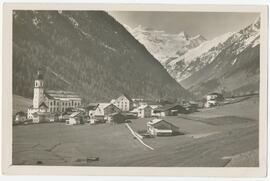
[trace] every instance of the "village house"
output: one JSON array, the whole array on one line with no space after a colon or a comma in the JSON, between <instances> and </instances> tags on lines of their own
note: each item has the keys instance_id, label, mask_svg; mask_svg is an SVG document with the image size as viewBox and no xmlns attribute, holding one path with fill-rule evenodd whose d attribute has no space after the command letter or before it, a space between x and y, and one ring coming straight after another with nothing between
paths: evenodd
<instances>
[{"instance_id":1,"label":"village house","mask_svg":"<svg viewBox=\"0 0 270 181\"><path fill-rule=\"evenodd\" d=\"M159 113L155 113L154 111L160 107L162 106L160 105L148 105L152 108L151 111L151 116L154 117L158 117L159 115Z\"/></svg>"},{"instance_id":2,"label":"village house","mask_svg":"<svg viewBox=\"0 0 270 181\"><path fill-rule=\"evenodd\" d=\"M147 118L151 117L152 109L150 106L146 105L142 105L136 108L131 111L132 112L137 114L137 117L142 118Z\"/></svg>"},{"instance_id":3,"label":"village house","mask_svg":"<svg viewBox=\"0 0 270 181\"><path fill-rule=\"evenodd\" d=\"M126 120L126 116L124 115L120 112L114 112L116 113L109 114L108 117L108 123L115 123L119 124L120 123L124 123Z\"/></svg>"},{"instance_id":4,"label":"village house","mask_svg":"<svg viewBox=\"0 0 270 181\"><path fill-rule=\"evenodd\" d=\"M21 111L19 113L18 111L15 115L14 123L17 124L25 122L27 118L27 114Z\"/></svg>"},{"instance_id":5,"label":"village house","mask_svg":"<svg viewBox=\"0 0 270 181\"><path fill-rule=\"evenodd\" d=\"M198 111L199 105L199 103L193 101L189 101L182 104L182 105L186 110L187 112L185 113L192 113Z\"/></svg>"},{"instance_id":6,"label":"village house","mask_svg":"<svg viewBox=\"0 0 270 181\"><path fill-rule=\"evenodd\" d=\"M210 107L217 106L219 102L224 100L224 98L222 94L218 93L209 93L211 94L207 94L205 97L205 102L204 107L208 108Z\"/></svg>"},{"instance_id":7,"label":"village house","mask_svg":"<svg viewBox=\"0 0 270 181\"><path fill-rule=\"evenodd\" d=\"M77 125L82 123L83 121L83 112L77 111L79 112L74 112L70 115L68 120L66 120L66 125Z\"/></svg>"},{"instance_id":8,"label":"village house","mask_svg":"<svg viewBox=\"0 0 270 181\"><path fill-rule=\"evenodd\" d=\"M33 113L38 112L42 112L42 113L46 112L53 113L65 112L68 108L73 108L77 107L81 105L81 98L73 92L67 91L63 91L49 90L45 91L43 74L39 71L38 72L37 77L35 81L34 87L34 91L33 104L28 110L28 114L27 115L28 119L33 119Z\"/></svg>"},{"instance_id":9,"label":"village house","mask_svg":"<svg viewBox=\"0 0 270 181\"><path fill-rule=\"evenodd\" d=\"M122 95L116 99L111 101L111 103L118 107L121 111L128 111L132 110L133 102L132 100L128 95L124 94Z\"/></svg>"},{"instance_id":10,"label":"village house","mask_svg":"<svg viewBox=\"0 0 270 181\"><path fill-rule=\"evenodd\" d=\"M97 106L92 108L89 112L90 121L92 124L96 122L94 121L108 120L108 116L113 113L117 113L122 111L121 110L113 104L111 103L98 103L98 105Z\"/></svg>"},{"instance_id":11,"label":"village house","mask_svg":"<svg viewBox=\"0 0 270 181\"><path fill-rule=\"evenodd\" d=\"M166 105L155 109L154 112L155 115L163 117L166 116L177 116L179 114L186 114L187 112L187 110L182 106L178 104L168 104L170 105Z\"/></svg>"},{"instance_id":12,"label":"village house","mask_svg":"<svg viewBox=\"0 0 270 181\"><path fill-rule=\"evenodd\" d=\"M179 134L179 128L176 126L162 119L153 119L147 123L147 132L152 135L155 136L168 136L175 135Z\"/></svg>"},{"instance_id":13,"label":"village house","mask_svg":"<svg viewBox=\"0 0 270 181\"><path fill-rule=\"evenodd\" d=\"M41 123L50 122L50 119L49 119L51 116L52 115L48 112L34 112L33 115L32 122L35 123Z\"/></svg>"}]
</instances>

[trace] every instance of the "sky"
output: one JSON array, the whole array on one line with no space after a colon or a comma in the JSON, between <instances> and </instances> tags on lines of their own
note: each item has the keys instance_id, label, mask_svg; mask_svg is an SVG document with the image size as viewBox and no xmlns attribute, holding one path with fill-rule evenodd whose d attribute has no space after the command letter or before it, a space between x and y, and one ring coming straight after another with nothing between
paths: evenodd
<instances>
[{"instance_id":1,"label":"sky","mask_svg":"<svg viewBox=\"0 0 270 181\"><path fill-rule=\"evenodd\" d=\"M243 13L221 12L167 12L147 11L143 12L137 11L110 11L109 14L113 16L116 20L122 24L125 24L133 28L139 25L157 30L162 30L168 33L172 33L176 34L183 31L192 36L200 34L209 40L225 33L230 32L234 32L239 30L252 23L259 17L259 13Z\"/></svg>"}]
</instances>

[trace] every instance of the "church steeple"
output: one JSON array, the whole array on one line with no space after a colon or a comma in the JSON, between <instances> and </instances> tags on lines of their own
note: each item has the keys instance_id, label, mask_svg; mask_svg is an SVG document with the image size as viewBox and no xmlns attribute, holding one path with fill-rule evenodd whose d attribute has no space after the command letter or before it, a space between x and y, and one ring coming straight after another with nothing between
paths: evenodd
<instances>
[{"instance_id":1,"label":"church steeple","mask_svg":"<svg viewBox=\"0 0 270 181\"><path fill-rule=\"evenodd\" d=\"M36 79L35 81L34 90L33 107L34 108L38 108L40 104L44 101L44 84L43 75L41 71L42 70L38 70Z\"/></svg>"}]
</instances>

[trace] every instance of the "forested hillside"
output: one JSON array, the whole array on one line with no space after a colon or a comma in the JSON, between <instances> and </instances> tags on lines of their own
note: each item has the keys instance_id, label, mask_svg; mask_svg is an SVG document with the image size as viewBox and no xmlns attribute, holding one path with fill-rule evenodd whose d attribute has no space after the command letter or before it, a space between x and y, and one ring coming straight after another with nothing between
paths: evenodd
<instances>
[{"instance_id":1,"label":"forested hillside","mask_svg":"<svg viewBox=\"0 0 270 181\"><path fill-rule=\"evenodd\" d=\"M189 97L190 94L184 89L172 78L158 61L136 40L129 33L125 28L105 12L97 11L14 11L13 16L13 94L31 98L33 94L33 84L38 68L45 70L45 85L47 89L59 89L75 91L88 101L106 101L117 96L123 92L128 94L133 97L152 98L178 98Z\"/></svg>"}]
</instances>

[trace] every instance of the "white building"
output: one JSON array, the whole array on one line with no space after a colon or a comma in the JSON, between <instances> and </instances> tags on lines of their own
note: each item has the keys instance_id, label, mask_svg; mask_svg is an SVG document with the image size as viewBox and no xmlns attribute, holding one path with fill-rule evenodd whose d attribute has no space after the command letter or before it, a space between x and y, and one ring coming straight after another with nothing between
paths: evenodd
<instances>
[{"instance_id":1,"label":"white building","mask_svg":"<svg viewBox=\"0 0 270 181\"><path fill-rule=\"evenodd\" d=\"M159 113L155 113L154 110L162 106L158 105L148 105L152 108L151 111L151 116L154 117L158 117L159 115Z\"/></svg>"},{"instance_id":2,"label":"white building","mask_svg":"<svg viewBox=\"0 0 270 181\"><path fill-rule=\"evenodd\" d=\"M132 99L128 96L125 94L122 95L113 101L110 101L121 110L124 111L130 111L132 108L133 102L132 104Z\"/></svg>"},{"instance_id":3,"label":"white building","mask_svg":"<svg viewBox=\"0 0 270 181\"><path fill-rule=\"evenodd\" d=\"M90 119L104 118L102 119L107 120L109 115L113 113L117 113L122 111L121 110L113 104L111 103L98 103L97 107L95 109L89 110L89 115Z\"/></svg>"},{"instance_id":4,"label":"white building","mask_svg":"<svg viewBox=\"0 0 270 181\"><path fill-rule=\"evenodd\" d=\"M70 115L68 120L66 120L66 125L76 125L80 124L82 120L81 121L82 117L82 112L75 112Z\"/></svg>"},{"instance_id":5,"label":"white building","mask_svg":"<svg viewBox=\"0 0 270 181\"><path fill-rule=\"evenodd\" d=\"M224 100L224 98L222 94L216 93L212 93L205 96L206 101L204 105L204 107L208 108L210 107L217 106L219 102Z\"/></svg>"},{"instance_id":6,"label":"white building","mask_svg":"<svg viewBox=\"0 0 270 181\"><path fill-rule=\"evenodd\" d=\"M136 115L140 118L147 118L151 117L152 109L150 106L146 105L141 105L143 106L140 106L131 111L131 112L136 113L138 114Z\"/></svg>"},{"instance_id":7,"label":"white building","mask_svg":"<svg viewBox=\"0 0 270 181\"><path fill-rule=\"evenodd\" d=\"M34 90L33 105L28 109L28 113L27 115L28 119L33 119L33 113L37 112L41 112L43 113L48 112L50 113L65 112L67 108L72 108L77 107L81 105L81 98L73 92L67 91L61 91L49 90L45 91L44 86L44 81L43 76L39 70L35 82L34 86Z\"/></svg>"}]
</instances>

